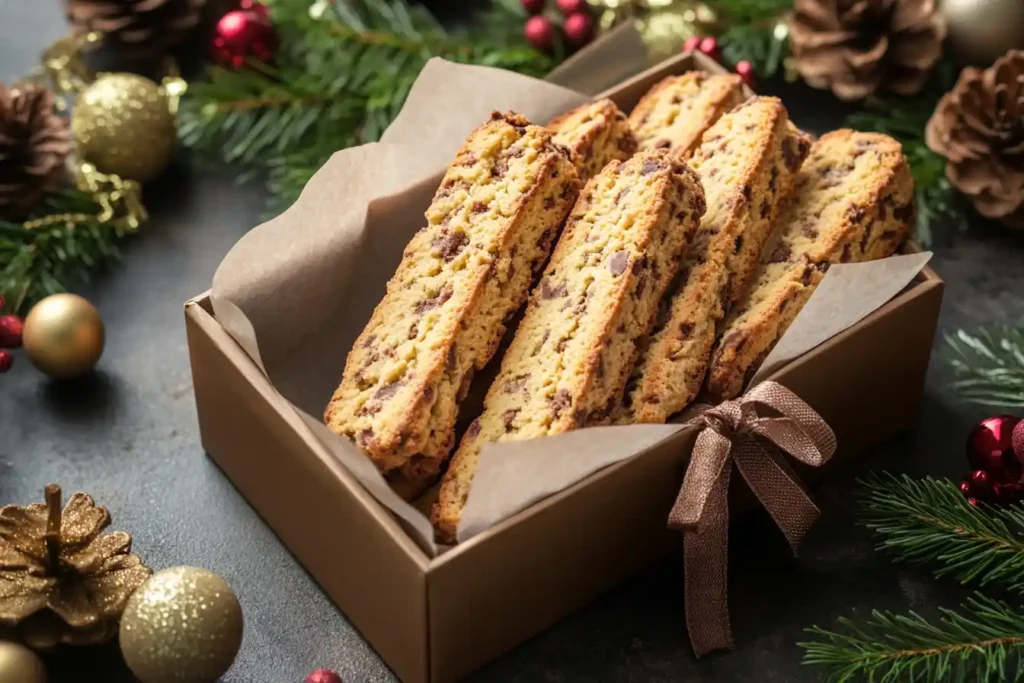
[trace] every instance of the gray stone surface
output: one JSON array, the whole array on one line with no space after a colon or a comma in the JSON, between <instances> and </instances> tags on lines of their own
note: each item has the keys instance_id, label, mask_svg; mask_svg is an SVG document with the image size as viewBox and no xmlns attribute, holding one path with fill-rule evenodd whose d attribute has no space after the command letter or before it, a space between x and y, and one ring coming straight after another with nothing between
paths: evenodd
<instances>
[{"instance_id":1,"label":"gray stone surface","mask_svg":"<svg viewBox=\"0 0 1024 683\"><path fill-rule=\"evenodd\" d=\"M185 564L204 566L224 576L235 588L245 609L246 631L242 650L225 683L299 683L313 668L333 667L349 682L393 681L392 674L200 448L182 320L182 302L207 288L218 262L234 242L256 223L262 206L259 187L236 187L230 175L200 174L181 162L145 192L153 221L124 247L124 259L80 291L98 305L107 324L108 346L96 376L74 384L49 383L20 358L14 370L0 378L0 503L36 501L47 481L60 482L68 491L87 490L114 513L115 527L132 532L137 550L153 568ZM825 515L796 560L763 513L739 522L732 535L730 587L737 649L695 661L683 629L679 559L669 559L602 598L476 674L475 681L819 681L819 672L800 665L802 629L813 624L830 625L840 615L876 607L927 612L956 602L963 592L952 583L933 580L924 572L894 565L873 551L870 538L856 526L853 511L854 479L867 471L880 468L957 477L966 469L962 444L969 427L988 411L962 405L944 386L946 378L937 354L929 375L926 401L918 431L832 476L815 490ZM1021 318L1023 235L988 229L954 234L938 246L934 267L948 281L942 329ZM58 1L0 0L0 79L8 82L32 66L40 49L65 30ZM87 680L130 681L115 645L50 656L47 661L54 682ZM797 123L818 131L837 124L841 110L802 87L782 91Z\"/></svg>"}]
</instances>

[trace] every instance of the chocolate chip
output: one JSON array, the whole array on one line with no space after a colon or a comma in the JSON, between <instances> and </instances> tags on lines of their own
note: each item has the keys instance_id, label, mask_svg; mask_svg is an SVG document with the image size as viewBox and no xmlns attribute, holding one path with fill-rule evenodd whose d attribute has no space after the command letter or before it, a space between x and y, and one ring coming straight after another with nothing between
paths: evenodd
<instances>
[{"instance_id":1,"label":"chocolate chip","mask_svg":"<svg viewBox=\"0 0 1024 683\"><path fill-rule=\"evenodd\" d=\"M596 378L601 379L605 377L605 372L603 359L600 355L595 358L593 363L594 373Z\"/></svg>"},{"instance_id":2,"label":"chocolate chip","mask_svg":"<svg viewBox=\"0 0 1024 683\"><path fill-rule=\"evenodd\" d=\"M370 441L374 438L375 434L372 428L366 428L357 433L356 440L357 445L364 447L368 445Z\"/></svg>"},{"instance_id":3,"label":"chocolate chip","mask_svg":"<svg viewBox=\"0 0 1024 683\"><path fill-rule=\"evenodd\" d=\"M368 348L373 345L376 339L376 335L370 335L366 337L362 343L362 348Z\"/></svg>"},{"instance_id":4,"label":"chocolate chip","mask_svg":"<svg viewBox=\"0 0 1024 683\"><path fill-rule=\"evenodd\" d=\"M902 223L909 223L914 218L915 212L914 202L912 201L902 206L898 206L893 209L893 217Z\"/></svg>"},{"instance_id":5,"label":"chocolate chip","mask_svg":"<svg viewBox=\"0 0 1024 683\"><path fill-rule=\"evenodd\" d=\"M507 158L502 157L493 166L490 173L491 177L499 178L504 176L507 172L509 167L509 163Z\"/></svg>"},{"instance_id":6,"label":"chocolate chip","mask_svg":"<svg viewBox=\"0 0 1024 683\"><path fill-rule=\"evenodd\" d=\"M556 348L556 352L562 352L565 350L568 340L566 339L562 339L557 343Z\"/></svg>"},{"instance_id":7,"label":"chocolate chip","mask_svg":"<svg viewBox=\"0 0 1024 683\"><path fill-rule=\"evenodd\" d=\"M646 255L644 255L634 261L632 265L631 271L633 275L637 275L645 268L647 263L647 259Z\"/></svg>"},{"instance_id":8,"label":"chocolate chip","mask_svg":"<svg viewBox=\"0 0 1024 683\"><path fill-rule=\"evenodd\" d=\"M450 285L446 285L437 296L436 298L428 299L418 302L415 308L415 312L420 314L437 307L441 305L451 298L453 290L452 290Z\"/></svg>"},{"instance_id":9,"label":"chocolate chip","mask_svg":"<svg viewBox=\"0 0 1024 683\"><path fill-rule=\"evenodd\" d=\"M695 325L693 322L684 322L679 324L678 329L678 335L680 340L684 340L689 339L693 332Z\"/></svg>"},{"instance_id":10,"label":"chocolate chip","mask_svg":"<svg viewBox=\"0 0 1024 683\"><path fill-rule=\"evenodd\" d=\"M862 206L853 205L848 208L847 214L851 221L855 223L860 223L863 219L865 215L865 212Z\"/></svg>"},{"instance_id":11,"label":"chocolate chip","mask_svg":"<svg viewBox=\"0 0 1024 683\"><path fill-rule=\"evenodd\" d=\"M846 263L850 261L851 251L851 246L848 242L843 248L839 262Z\"/></svg>"},{"instance_id":12,"label":"chocolate chip","mask_svg":"<svg viewBox=\"0 0 1024 683\"><path fill-rule=\"evenodd\" d=\"M481 428L479 418L475 418L472 422L467 429L465 436L466 438L471 439L475 438L479 433Z\"/></svg>"},{"instance_id":13,"label":"chocolate chip","mask_svg":"<svg viewBox=\"0 0 1024 683\"><path fill-rule=\"evenodd\" d=\"M452 232L444 231L439 237L434 240L433 246L438 247L445 262L450 262L459 254L469 241L467 234L460 232Z\"/></svg>"},{"instance_id":14,"label":"chocolate chip","mask_svg":"<svg viewBox=\"0 0 1024 683\"><path fill-rule=\"evenodd\" d=\"M640 170L640 175L644 176L652 174L664 168L664 164L656 159L645 159Z\"/></svg>"},{"instance_id":15,"label":"chocolate chip","mask_svg":"<svg viewBox=\"0 0 1024 683\"><path fill-rule=\"evenodd\" d=\"M456 367L457 355L456 343L453 343L448 352L446 360L446 367L448 370L452 370Z\"/></svg>"},{"instance_id":16,"label":"chocolate chip","mask_svg":"<svg viewBox=\"0 0 1024 683\"><path fill-rule=\"evenodd\" d=\"M864 254L866 250L871 234L874 223L870 221L865 227L864 233L859 243L859 248L861 253Z\"/></svg>"},{"instance_id":17,"label":"chocolate chip","mask_svg":"<svg viewBox=\"0 0 1024 683\"><path fill-rule=\"evenodd\" d=\"M743 242L743 235L741 234L736 237L734 244L734 253L739 253L742 248Z\"/></svg>"},{"instance_id":18,"label":"chocolate chip","mask_svg":"<svg viewBox=\"0 0 1024 683\"><path fill-rule=\"evenodd\" d=\"M581 408L575 411L573 415L574 422L577 427L581 427L585 425L588 417L585 409Z\"/></svg>"},{"instance_id":19,"label":"chocolate chip","mask_svg":"<svg viewBox=\"0 0 1024 683\"><path fill-rule=\"evenodd\" d=\"M630 156L636 152L637 148L637 140L631 135L625 135L617 140L617 148L622 152Z\"/></svg>"},{"instance_id":20,"label":"chocolate chip","mask_svg":"<svg viewBox=\"0 0 1024 683\"><path fill-rule=\"evenodd\" d=\"M880 235L880 239L885 240L891 239L899 234L898 232L893 230L887 230Z\"/></svg>"},{"instance_id":21,"label":"chocolate chip","mask_svg":"<svg viewBox=\"0 0 1024 683\"><path fill-rule=\"evenodd\" d=\"M744 184L741 189L742 194L744 198L747 202L750 202L752 198L752 189L750 185Z\"/></svg>"},{"instance_id":22,"label":"chocolate chip","mask_svg":"<svg viewBox=\"0 0 1024 683\"><path fill-rule=\"evenodd\" d=\"M615 203L618 204L623 200L623 198L629 194L629 190L630 189L626 188L621 190L616 194Z\"/></svg>"},{"instance_id":23,"label":"chocolate chip","mask_svg":"<svg viewBox=\"0 0 1024 683\"><path fill-rule=\"evenodd\" d=\"M477 162L478 158L471 152L464 155L458 165L461 166L471 166Z\"/></svg>"},{"instance_id":24,"label":"chocolate chip","mask_svg":"<svg viewBox=\"0 0 1024 683\"><path fill-rule=\"evenodd\" d=\"M624 250L619 250L612 254L613 255L609 258L608 265L610 270L614 276L621 276L625 271L629 263L628 253Z\"/></svg>"},{"instance_id":25,"label":"chocolate chip","mask_svg":"<svg viewBox=\"0 0 1024 683\"><path fill-rule=\"evenodd\" d=\"M782 143L782 151L784 163L790 172L795 172L801 165L809 149L809 145L808 141L802 138L797 138L794 142L795 138L791 136L784 139Z\"/></svg>"},{"instance_id":26,"label":"chocolate chip","mask_svg":"<svg viewBox=\"0 0 1024 683\"><path fill-rule=\"evenodd\" d=\"M817 270L823 273L827 272L831 265L830 261L821 261L816 264Z\"/></svg>"},{"instance_id":27,"label":"chocolate chip","mask_svg":"<svg viewBox=\"0 0 1024 683\"><path fill-rule=\"evenodd\" d=\"M570 198L575 192L575 187L571 182L567 182L562 185L561 199L566 199Z\"/></svg>"},{"instance_id":28,"label":"chocolate chip","mask_svg":"<svg viewBox=\"0 0 1024 683\"><path fill-rule=\"evenodd\" d=\"M408 333L408 339L412 340L418 338L418 322L413 322L410 327Z\"/></svg>"},{"instance_id":29,"label":"chocolate chip","mask_svg":"<svg viewBox=\"0 0 1024 683\"><path fill-rule=\"evenodd\" d=\"M808 265L805 269L802 275L801 280L802 284L806 286L810 285L814 270L813 266Z\"/></svg>"},{"instance_id":30,"label":"chocolate chip","mask_svg":"<svg viewBox=\"0 0 1024 683\"><path fill-rule=\"evenodd\" d=\"M699 215L703 216L706 210L706 203L705 198L700 194L694 193L690 195L689 205L692 210Z\"/></svg>"},{"instance_id":31,"label":"chocolate chip","mask_svg":"<svg viewBox=\"0 0 1024 683\"><path fill-rule=\"evenodd\" d=\"M779 304L777 308L777 312L782 313L787 306L790 301L790 299L786 298L788 299L783 299Z\"/></svg>"},{"instance_id":32,"label":"chocolate chip","mask_svg":"<svg viewBox=\"0 0 1024 683\"><path fill-rule=\"evenodd\" d=\"M376 401L371 401L362 405L356 412L356 416L370 416L379 412L382 407L381 403Z\"/></svg>"},{"instance_id":33,"label":"chocolate chip","mask_svg":"<svg viewBox=\"0 0 1024 683\"><path fill-rule=\"evenodd\" d=\"M769 262L772 263L782 263L788 261L791 255L791 251L790 247L784 244L779 244L772 252Z\"/></svg>"},{"instance_id":34,"label":"chocolate chip","mask_svg":"<svg viewBox=\"0 0 1024 683\"><path fill-rule=\"evenodd\" d=\"M763 219L767 217L770 211L770 204L767 198L762 201L760 208L760 217Z\"/></svg>"},{"instance_id":35,"label":"chocolate chip","mask_svg":"<svg viewBox=\"0 0 1024 683\"><path fill-rule=\"evenodd\" d=\"M555 199L552 195L544 199L543 204L543 209L552 209L555 205Z\"/></svg>"},{"instance_id":36,"label":"chocolate chip","mask_svg":"<svg viewBox=\"0 0 1024 683\"><path fill-rule=\"evenodd\" d=\"M810 239L816 239L818 235L818 232L814 224L809 223L804 225L801 231L804 236Z\"/></svg>"},{"instance_id":37,"label":"chocolate chip","mask_svg":"<svg viewBox=\"0 0 1024 683\"><path fill-rule=\"evenodd\" d=\"M428 401L428 402L432 400L434 393L434 389L431 387L426 387L423 391L424 400Z\"/></svg>"},{"instance_id":38,"label":"chocolate chip","mask_svg":"<svg viewBox=\"0 0 1024 683\"><path fill-rule=\"evenodd\" d=\"M379 400L386 400L391 398L398 392L400 388L406 384L406 380L400 380L379 388L373 395L372 398Z\"/></svg>"},{"instance_id":39,"label":"chocolate chip","mask_svg":"<svg viewBox=\"0 0 1024 683\"><path fill-rule=\"evenodd\" d=\"M510 432L514 427L514 421L517 415L521 411L518 409L508 409L503 414L503 419L505 430L506 432Z\"/></svg>"},{"instance_id":40,"label":"chocolate chip","mask_svg":"<svg viewBox=\"0 0 1024 683\"><path fill-rule=\"evenodd\" d=\"M557 287L553 287L548 279L544 279L541 284L541 297L548 300L567 296L568 292L565 283L561 284Z\"/></svg>"},{"instance_id":41,"label":"chocolate chip","mask_svg":"<svg viewBox=\"0 0 1024 683\"><path fill-rule=\"evenodd\" d=\"M471 386L474 375L474 371L471 367L463 377L456 394L456 402L461 403L468 394Z\"/></svg>"},{"instance_id":42,"label":"chocolate chip","mask_svg":"<svg viewBox=\"0 0 1024 683\"><path fill-rule=\"evenodd\" d=\"M779 173L777 166L773 166L770 172L770 176L768 184L768 188L770 192L775 192Z\"/></svg>"},{"instance_id":43,"label":"chocolate chip","mask_svg":"<svg viewBox=\"0 0 1024 683\"><path fill-rule=\"evenodd\" d=\"M488 210L488 206L483 202L477 201L473 204L471 209L472 213L482 213Z\"/></svg>"},{"instance_id":44,"label":"chocolate chip","mask_svg":"<svg viewBox=\"0 0 1024 683\"><path fill-rule=\"evenodd\" d=\"M887 214L887 208L889 202L887 198L882 198L878 203L878 215L879 219L883 221L886 220Z\"/></svg>"},{"instance_id":45,"label":"chocolate chip","mask_svg":"<svg viewBox=\"0 0 1024 683\"><path fill-rule=\"evenodd\" d=\"M530 375L520 375L505 383L503 390L505 394L512 394L518 391L525 390L527 380Z\"/></svg>"},{"instance_id":46,"label":"chocolate chip","mask_svg":"<svg viewBox=\"0 0 1024 683\"><path fill-rule=\"evenodd\" d=\"M647 274L645 273L639 276L636 282L635 294L635 298L639 299L643 294L646 288L647 282Z\"/></svg>"},{"instance_id":47,"label":"chocolate chip","mask_svg":"<svg viewBox=\"0 0 1024 683\"><path fill-rule=\"evenodd\" d=\"M552 412L555 418L559 417L563 411L571 407L572 401L571 396L566 389L559 389L550 400L549 398Z\"/></svg>"}]
</instances>

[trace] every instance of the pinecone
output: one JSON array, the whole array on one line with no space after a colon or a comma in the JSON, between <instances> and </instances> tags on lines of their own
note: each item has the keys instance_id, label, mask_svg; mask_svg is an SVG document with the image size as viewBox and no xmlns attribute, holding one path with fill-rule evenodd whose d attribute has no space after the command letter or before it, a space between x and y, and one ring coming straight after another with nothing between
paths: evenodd
<instances>
[{"instance_id":1,"label":"pinecone","mask_svg":"<svg viewBox=\"0 0 1024 683\"><path fill-rule=\"evenodd\" d=\"M796 0L789 24L790 45L795 68L812 87L830 89L838 98L848 101L860 100L882 88L901 95L911 95L920 91L930 71L941 55L941 45L946 33L946 25L933 0Z\"/></svg>"},{"instance_id":2,"label":"pinecone","mask_svg":"<svg viewBox=\"0 0 1024 683\"><path fill-rule=\"evenodd\" d=\"M984 71L968 67L962 71L954 88L940 100L926 127L926 142L929 148L947 159L946 174L951 184L967 196L981 215L1001 221L1009 227L1024 229L1024 51L1012 50Z\"/></svg>"},{"instance_id":3,"label":"pinecone","mask_svg":"<svg viewBox=\"0 0 1024 683\"><path fill-rule=\"evenodd\" d=\"M202 8L207 0L63 0L68 20L74 27L84 31L97 31L103 34L105 44L121 52L136 56L159 56L178 43L200 23Z\"/></svg>"},{"instance_id":4,"label":"pinecone","mask_svg":"<svg viewBox=\"0 0 1024 683\"><path fill-rule=\"evenodd\" d=\"M46 504L34 504L24 507L9 505L0 509L0 626L10 628L10 635L36 650L49 650L59 644L88 645L102 642L116 635L120 617L131 594L151 574L136 555L130 554L131 538L125 531L99 535L111 522L109 510L95 505L91 497L83 493L74 494L61 512L61 488L51 484L46 487Z\"/></svg>"},{"instance_id":5,"label":"pinecone","mask_svg":"<svg viewBox=\"0 0 1024 683\"><path fill-rule=\"evenodd\" d=\"M19 89L8 89L0 83L0 215L19 217L29 212L45 193L54 191L62 184L66 172L64 163L70 148L70 136L66 122L55 113L49 92L34 85Z\"/></svg>"}]
</instances>

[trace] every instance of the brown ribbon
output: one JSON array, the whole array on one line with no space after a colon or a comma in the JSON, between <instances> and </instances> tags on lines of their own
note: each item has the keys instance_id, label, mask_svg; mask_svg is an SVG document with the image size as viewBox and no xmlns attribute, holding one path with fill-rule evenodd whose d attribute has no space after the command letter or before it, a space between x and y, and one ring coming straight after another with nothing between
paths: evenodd
<instances>
[{"instance_id":1,"label":"brown ribbon","mask_svg":"<svg viewBox=\"0 0 1024 683\"><path fill-rule=\"evenodd\" d=\"M767 381L757 385L740 398L714 406L698 405L690 410L698 414L686 424L703 426L693 448L691 459L678 496L667 521L670 528L684 530L685 605L687 628L697 657L718 649L730 649L733 643L727 603L728 488L733 464L785 535L794 552L820 513L794 474L776 454L780 450L811 467L821 466L836 450L836 436L821 417L799 397L778 383ZM758 403L779 412L780 417L760 417L756 411Z\"/></svg>"}]
</instances>

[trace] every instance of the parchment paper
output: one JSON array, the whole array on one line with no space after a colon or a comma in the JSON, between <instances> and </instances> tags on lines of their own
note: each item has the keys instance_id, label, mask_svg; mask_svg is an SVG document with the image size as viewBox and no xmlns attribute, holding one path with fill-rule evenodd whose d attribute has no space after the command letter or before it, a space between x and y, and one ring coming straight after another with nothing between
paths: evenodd
<instances>
[{"instance_id":1,"label":"parchment paper","mask_svg":"<svg viewBox=\"0 0 1024 683\"><path fill-rule=\"evenodd\" d=\"M495 110L514 109L542 123L588 99L584 95L541 81L486 67L456 65L435 59L429 62L414 85L402 111L380 142L338 152L315 174L296 203L282 215L252 230L229 252L214 276L211 300L216 317L302 418L307 430L363 484L371 494L402 521L411 535L430 554L438 552L429 523L420 512L397 496L365 456L347 440L328 431L319 418L342 373L348 350L380 299L409 239L423 224L423 215L444 170L468 133ZM679 425L593 428L555 437L485 448L459 533L463 539L612 463L627 458L679 432ZM805 329L800 315L781 345L790 359L855 323L901 290L925 263L919 257L831 269L804 312L823 308L833 313L794 342L793 331ZM835 277L846 277L840 288L825 287ZM855 294L869 287L878 296L865 297Z\"/></svg>"}]
</instances>

